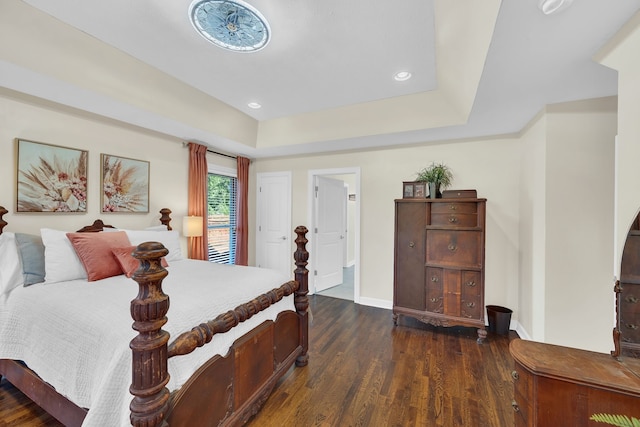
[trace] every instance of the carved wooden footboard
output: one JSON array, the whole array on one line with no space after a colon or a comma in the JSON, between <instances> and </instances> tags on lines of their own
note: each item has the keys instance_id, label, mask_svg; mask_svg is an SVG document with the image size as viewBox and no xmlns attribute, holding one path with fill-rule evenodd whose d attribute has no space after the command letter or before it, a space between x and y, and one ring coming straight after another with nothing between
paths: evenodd
<instances>
[{"instance_id":1,"label":"carved wooden footboard","mask_svg":"<svg viewBox=\"0 0 640 427\"><path fill-rule=\"evenodd\" d=\"M134 397L130 406L132 425L143 427L161 425L165 419L170 426L223 425L241 425L257 412L272 390L276 382L294 363L301 367L308 363L308 279L306 242L306 227L296 227L297 240L295 281L291 281L179 336L168 347L169 335L160 328L166 323L169 300L162 290L162 280L167 274L159 260L169 252L159 243L146 243L139 245L133 255L140 260L141 268L132 276L139 284L139 295L131 304L131 311L138 336L133 339L130 346L133 352L133 378L130 390ZM209 342L216 333L223 333L294 292L296 312L282 312L274 323L268 320L235 342L227 356L215 356L197 371L183 387L171 396L166 386L169 380L167 358L186 354Z\"/></svg>"},{"instance_id":2,"label":"carved wooden footboard","mask_svg":"<svg viewBox=\"0 0 640 427\"><path fill-rule=\"evenodd\" d=\"M162 292L162 280L168 275L159 260L169 252L160 243L149 242L139 245L133 255L140 260L140 267L133 277L139 287L139 293L131 303L131 314L134 321L133 328L139 333L130 343L133 356L131 395L131 423L135 426L233 426L243 424L258 411L275 386L277 381L292 365L305 366L308 362L308 279L306 242L306 227L296 227L295 279L192 329L179 336L169 346L169 334L161 328L167 321L169 298ZM243 336L234 343L226 356L215 356L198 369L180 389L170 393L166 386L170 377L167 369L169 357L178 357L210 342L215 334L225 332L293 293L296 312L288 311L280 313L275 321L266 321ZM5 359L0 361L0 373L39 405L68 426L80 426L88 410L80 408L62 396L21 363ZM107 226L98 220L93 225L84 227L83 231L98 231ZM161 222L169 227L171 210L162 209ZM0 206L0 235L6 223L2 217L7 211Z\"/></svg>"}]
</instances>

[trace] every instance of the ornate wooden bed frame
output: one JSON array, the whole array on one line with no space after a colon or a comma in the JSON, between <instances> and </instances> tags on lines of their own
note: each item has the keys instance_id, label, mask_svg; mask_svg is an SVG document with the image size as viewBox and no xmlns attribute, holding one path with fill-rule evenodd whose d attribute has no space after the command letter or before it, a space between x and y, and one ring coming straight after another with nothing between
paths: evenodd
<instances>
[{"instance_id":1,"label":"ornate wooden bed frame","mask_svg":"<svg viewBox=\"0 0 640 427\"><path fill-rule=\"evenodd\" d=\"M139 245L134 253L141 266L133 276L139 287L139 293L131 303L131 313L134 320L133 327L139 333L130 343L133 357L131 393L133 397L130 407L132 425L142 427L162 426L232 426L245 424L259 410L279 380L293 364L306 367L308 361L308 279L306 242L307 227L300 226L295 229L297 249L294 254L296 267L293 280L182 334L168 346L169 334L160 328L168 321L169 297L162 292L162 281L168 273L160 264L160 259L169 252L161 243L147 242ZM170 393L166 386L169 379L168 358L186 354L209 342L216 333L223 333L293 292L296 312L282 312L275 321L266 321L235 341L226 357L215 356L198 369L180 389ZM67 426L80 426L89 410L79 407L62 396L19 361L0 359L0 378L4 377L37 404ZM92 226L83 227L82 231L100 231L108 225L97 219ZM170 228L170 210L163 208L161 222ZM3 219L6 209L0 206L0 235L7 224Z\"/></svg>"}]
</instances>

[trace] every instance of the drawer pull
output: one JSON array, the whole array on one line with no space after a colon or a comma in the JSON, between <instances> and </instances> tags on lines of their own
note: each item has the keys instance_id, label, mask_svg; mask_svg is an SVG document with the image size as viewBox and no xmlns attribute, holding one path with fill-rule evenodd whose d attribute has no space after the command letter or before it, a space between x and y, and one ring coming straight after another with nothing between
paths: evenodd
<instances>
[{"instance_id":1,"label":"drawer pull","mask_svg":"<svg viewBox=\"0 0 640 427\"><path fill-rule=\"evenodd\" d=\"M638 329L638 325L630 324L626 324L626 328L633 330L637 330Z\"/></svg>"},{"instance_id":2,"label":"drawer pull","mask_svg":"<svg viewBox=\"0 0 640 427\"><path fill-rule=\"evenodd\" d=\"M452 216L452 217L449 218L449 222L452 223L457 223L458 221L458 219L457 218Z\"/></svg>"},{"instance_id":3,"label":"drawer pull","mask_svg":"<svg viewBox=\"0 0 640 427\"><path fill-rule=\"evenodd\" d=\"M475 307L475 302L470 302L466 304L468 308L472 308Z\"/></svg>"},{"instance_id":4,"label":"drawer pull","mask_svg":"<svg viewBox=\"0 0 640 427\"><path fill-rule=\"evenodd\" d=\"M434 283L439 281L439 277L437 276L432 276L431 279L432 283L433 281Z\"/></svg>"},{"instance_id":5,"label":"drawer pull","mask_svg":"<svg viewBox=\"0 0 640 427\"><path fill-rule=\"evenodd\" d=\"M465 284L465 285L469 287L475 287L476 285L477 284L473 281L470 281Z\"/></svg>"},{"instance_id":6,"label":"drawer pull","mask_svg":"<svg viewBox=\"0 0 640 427\"><path fill-rule=\"evenodd\" d=\"M637 303L640 299L636 297L632 296L634 295L630 295L625 298L625 300L626 302L631 303Z\"/></svg>"},{"instance_id":7,"label":"drawer pull","mask_svg":"<svg viewBox=\"0 0 640 427\"><path fill-rule=\"evenodd\" d=\"M408 245L411 249L412 248L415 246L415 243L412 241L410 241Z\"/></svg>"},{"instance_id":8,"label":"drawer pull","mask_svg":"<svg viewBox=\"0 0 640 427\"><path fill-rule=\"evenodd\" d=\"M514 370L515 371L512 371L511 375L514 380L519 380L519 376L518 372Z\"/></svg>"},{"instance_id":9,"label":"drawer pull","mask_svg":"<svg viewBox=\"0 0 640 427\"><path fill-rule=\"evenodd\" d=\"M429 300L433 303L436 303L438 300L438 298L434 297L433 297Z\"/></svg>"},{"instance_id":10,"label":"drawer pull","mask_svg":"<svg viewBox=\"0 0 640 427\"><path fill-rule=\"evenodd\" d=\"M448 250L452 252L456 251L457 247L455 244L449 244L448 246Z\"/></svg>"},{"instance_id":11,"label":"drawer pull","mask_svg":"<svg viewBox=\"0 0 640 427\"><path fill-rule=\"evenodd\" d=\"M515 400L512 400L512 404L511 402L512 407L515 412L519 412L520 411L519 406Z\"/></svg>"},{"instance_id":12,"label":"drawer pull","mask_svg":"<svg viewBox=\"0 0 640 427\"><path fill-rule=\"evenodd\" d=\"M457 209L456 205L449 205L449 209L451 210L455 210Z\"/></svg>"}]
</instances>

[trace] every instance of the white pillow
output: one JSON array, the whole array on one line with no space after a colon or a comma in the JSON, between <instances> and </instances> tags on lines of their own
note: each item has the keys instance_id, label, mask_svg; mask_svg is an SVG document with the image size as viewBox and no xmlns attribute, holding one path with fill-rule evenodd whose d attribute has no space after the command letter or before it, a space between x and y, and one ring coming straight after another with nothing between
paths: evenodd
<instances>
[{"instance_id":1,"label":"white pillow","mask_svg":"<svg viewBox=\"0 0 640 427\"><path fill-rule=\"evenodd\" d=\"M162 243L169 252L165 259L169 263L183 259L182 250L180 243L180 238L179 233L175 230L156 231L148 230L124 230L127 234L132 245L136 246L144 242L153 241Z\"/></svg>"},{"instance_id":2,"label":"white pillow","mask_svg":"<svg viewBox=\"0 0 640 427\"><path fill-rule=\"evenodd\" d=\"M65 231L61 231L43 228L41 232L42 241L45 248L45 283L52 283L80 279L87 279L87 274L70 241L67 237Z\"/></svg>"},{"instance_id":3,"label":"white pillow","mask_svg":"<svg viewBox=\"0 0 640 427\"><path fill-rule=\"evenodd\" d=\"M166 225L158 225L160 226L155 226L147 227L143 230L152 231L168 231L168 229Z\"/></svg>"},{"instance_id":4,"label":"white pillow","mask_svg":"<svg viewBox=\"0 0 640 427\"><path fill-rule=\"evenodd\" d=\"M11 232L5 232L0 235L0 295L7 293L19 286L23 285L24 281L18 250L15 239L15 234Z\"/></svg>"}]
</instances>

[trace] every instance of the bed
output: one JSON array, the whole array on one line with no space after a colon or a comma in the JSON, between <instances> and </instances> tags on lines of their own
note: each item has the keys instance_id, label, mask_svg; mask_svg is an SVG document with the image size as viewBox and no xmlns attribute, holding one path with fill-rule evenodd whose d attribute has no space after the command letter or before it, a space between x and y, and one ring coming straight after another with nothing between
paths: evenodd
<instances>
[{"instance_id":1,"label":"bed","mask_svg":"<svg viewBox=\"0 0 640 427\"><path fill-rule=\"evenodd\" d=\"M222 265L180 258L176 253L176 232L171 230L168 208L161 211L162 228L157 230L120 230L98 220L67 236L66 250L54 243L67 233L43 228L41 234L47 266L47 281L28 284L24 248L19 242L26 236L4 230L6 209L0 207L0 279L5 289L0 288L0 374L53 416L68 426L132 425L137 426L231 426L245 424L262 406L280 378L293 366L306 366L308 362L308 276L305 226L297 227L294 280L268 269ZM121 273L105 277L95 273L85 261L86 256L103 259L106 246L119 263L118 252L127 262L120 263ZM69 277L73 268L62 252L69 249L69 240L85 268L86 279ZM6 267L15 239L23 284L10 288L12 271ZM122 238L124 232L131 246L115 247L110 243ZM64 267L56 271L50 265L57 257ZM106 268L108 262L100 262L98 270Z\"/></svg>"}]
</instances>

